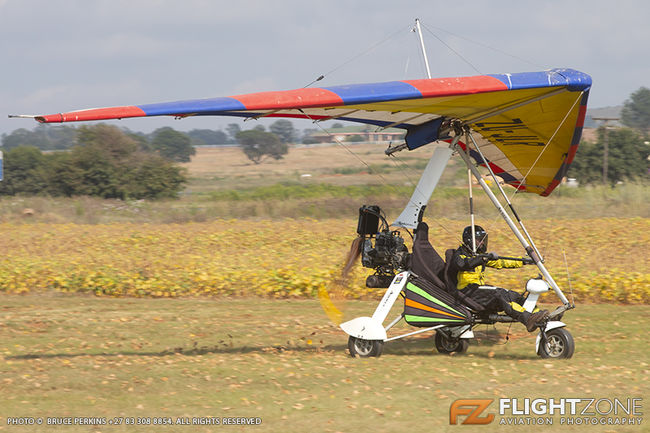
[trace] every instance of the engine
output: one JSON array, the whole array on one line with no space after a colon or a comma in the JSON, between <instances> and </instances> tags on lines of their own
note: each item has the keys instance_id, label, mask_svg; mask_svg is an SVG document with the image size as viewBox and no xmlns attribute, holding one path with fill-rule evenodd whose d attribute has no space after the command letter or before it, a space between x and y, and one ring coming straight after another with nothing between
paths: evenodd
<instances>
[{"instance_id":1,"label":"engine","mask_svg":"<svg viewBox=\"0 0 650 433\"><path fill-rule=\"evenodd\" d=\"M379 206L373 205L368 206L364 205L359 210L359 218L357 232L363 239L361 246L361 262L364 267L374 269L376 274L367 277L366 286L373 288L384 288L389 286L396 273L400 270L407 268L410 254L399 231L391 231L388 224L383 216Z\"/></svg>"}]
</instances>

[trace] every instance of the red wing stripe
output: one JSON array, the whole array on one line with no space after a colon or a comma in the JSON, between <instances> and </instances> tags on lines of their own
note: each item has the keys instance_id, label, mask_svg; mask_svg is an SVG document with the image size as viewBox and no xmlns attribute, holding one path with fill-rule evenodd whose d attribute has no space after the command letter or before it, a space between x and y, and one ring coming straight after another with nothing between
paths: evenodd
<instances>
[{"instance_id":1,"label":"red wing stripe","mask_svg":"<svg viewBox=\"0 0 650 433\"><path fill-rule=\"evenodd\" d=\"M234 96L232 98L237 100L243 104L247 110L277 110L295 108L308 108L338 106L344 105L342 98L328 90L320 88L307 88L287 91L265 92Z\"/></svg>"},{"instance_id":2,"label":"red wing stripe","mask_svg":"<svg viewBox=\"0 0 650 433\"><path fill-rule=\"evenodd\" d=\"M471 77L448 78L438 79L425 79L404 81L419 90L424 98L431 97L436 97L457 95L477 93L508 90L506 85L501 81L496 78L489 76L475 76Z\"/></svg>"},{"instance_id":3,"label":"red wing stripe","mask_svg":"<svg viewBox=\"0 0 650 433\"><path fill-rule=\"evenodd\" d=\"M143 110L135 106L125 106L121 107L116 107L92 109L65 113L42 116L37 117L36 120L42 123L57 123L75 121L100 120L136 117L143 117L147 115Z\"/></svg>"}]
</instances>

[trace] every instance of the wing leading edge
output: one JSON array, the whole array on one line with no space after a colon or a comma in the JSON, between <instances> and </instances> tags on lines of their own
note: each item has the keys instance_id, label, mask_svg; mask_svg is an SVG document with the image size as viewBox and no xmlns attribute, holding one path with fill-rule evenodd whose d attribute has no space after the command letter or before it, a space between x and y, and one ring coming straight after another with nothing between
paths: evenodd
<instances>
[{"instance_id":1,"label":"wing leading edge","mask_svg":"<svg viewBox=\"0 0 650 433\"><path fill-rule=\"evenodd\" d=\"M546 196L555 188L572 162L580 139L591 81L588 75L572 69L555 69L550 71L449 78L397 81L256 93L236 96L83 110L33 117L41 123L77 122L155 116L230 116L254 118L269 117L299 118L320 121L336 119L375 125L380 128L395 127L407 130L407 146L412 149L439 139L438 132L443 119L458 119L470 126L480 148L497 175L518 189ZM479 164L483 160L472 150L471 155Z\"/></svg>"}]
</instances>

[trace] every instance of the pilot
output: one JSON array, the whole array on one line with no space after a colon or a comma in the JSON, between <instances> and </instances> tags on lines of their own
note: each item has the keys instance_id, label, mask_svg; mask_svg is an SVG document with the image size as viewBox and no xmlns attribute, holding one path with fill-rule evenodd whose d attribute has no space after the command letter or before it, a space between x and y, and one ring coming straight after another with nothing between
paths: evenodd
<instances>
[{"instance_id":1,"label":"pilot","mask_svg":"<svg viewBox=\"0 0 650 433\"><path fill-rule=\"evenodd\" d=\"M549 317L549 312L545 310L529 313L522 306L524 299L523 295L513 291L497 287L479 288L485 284L485 267L498 269L505 268L518 268L526 264L535 264L531 258L523 258L516 260L500 259L498 255L492 252L487 254L488 234L482 227L475 224L474 228L476 247L476 255L472 251L472 226L466 227L463 232L463 244L455 251L452 259L454 268L457 273L457 289L489 311L504 311L507 315L524 324L530 333Z\"/></svg>"}]
</instances>

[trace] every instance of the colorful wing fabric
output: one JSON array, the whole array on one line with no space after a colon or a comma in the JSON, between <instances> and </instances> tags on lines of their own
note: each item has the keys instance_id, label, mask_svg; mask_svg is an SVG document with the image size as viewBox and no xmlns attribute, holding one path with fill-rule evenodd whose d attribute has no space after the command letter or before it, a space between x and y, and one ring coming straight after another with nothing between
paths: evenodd
<instances>
[{"instance_id":1,"label":"colorful wing fabric","mask_svg":"<svg viewBox=\"0 0 650 433\"><path fill-rule=\"evenodd\" d=\"M547 196L561 181L573 159L581 136L591 78L582 72L569 69L555 69L550 71L374 83L256 93L236 96L141 105L91 109L48 115L34 116L38 122L49 123L99 120L168 115L178 117L216 115L222 116L303 118L318 121L338 119L375 125L379 128L395 127L407 130L406 140L409 150L442 138L440 128L446 120L457 119L469 126L473 136L494 172L519 190ZM470 154L477 163L484 163L477 152L470 148Z\"/></svg>"}]
</instances>

